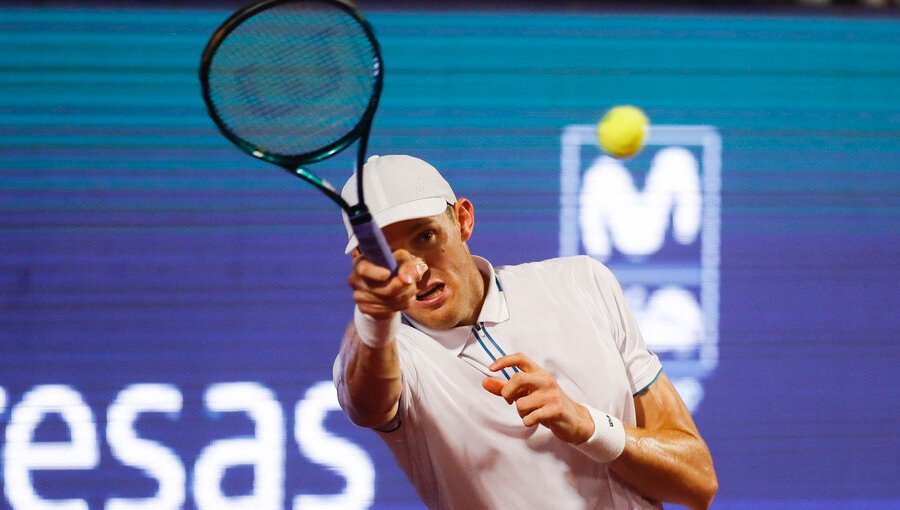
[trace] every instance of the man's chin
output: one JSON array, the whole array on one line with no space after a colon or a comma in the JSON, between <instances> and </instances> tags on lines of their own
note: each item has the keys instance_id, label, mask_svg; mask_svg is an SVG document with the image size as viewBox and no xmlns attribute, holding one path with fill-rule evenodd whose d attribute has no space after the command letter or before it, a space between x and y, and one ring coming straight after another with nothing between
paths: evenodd
<instances>
[{"instance_id":1,"label":"man's chin","mask_svg":"<svg viewBox=\"0 0 900 510\"><path fill-rule=\"evenodd\" d=\"M432 329L442 330L454 328L458 322L446 314L442 313L438 310L418 310L414 312L407 311L409 317L418 323Z\"/></svg>"}]
</instances>

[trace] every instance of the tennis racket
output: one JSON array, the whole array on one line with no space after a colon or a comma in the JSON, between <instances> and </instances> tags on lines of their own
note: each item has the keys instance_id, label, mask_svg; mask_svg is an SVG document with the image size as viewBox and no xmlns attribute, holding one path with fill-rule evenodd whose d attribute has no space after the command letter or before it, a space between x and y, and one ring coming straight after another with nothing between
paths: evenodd
<instances>
[{"instance_id":1,"label":"tennis racket","mask_svg":"<svg viewBox=\"0 0 900 510\"><path fill-rule=\"evenodd\" d=\"M382 89L383 71L379 45L370 26L354 4L345 0L264 0L237 11L216 30L203 52L199 73L204 101L211 117L224 136L251 156L277 165L314 186L340 206L348 215L362 254L369 260L396 272L396 262L379 228L373 220L364 200L363 171L369 132ZM303 167L333 156L359 140L355 167L358 203L351 206L327 181Z\"/></svg>"}]
</instances>

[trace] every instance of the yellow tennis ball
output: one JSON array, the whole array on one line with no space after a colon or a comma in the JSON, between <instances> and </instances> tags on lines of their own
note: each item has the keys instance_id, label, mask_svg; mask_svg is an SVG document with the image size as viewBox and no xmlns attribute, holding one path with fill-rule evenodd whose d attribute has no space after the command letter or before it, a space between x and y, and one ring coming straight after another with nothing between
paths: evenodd
<instances>
[{"instance_id":1,"label":"yellow tennis ball","mask_svg":"<svg viewBox=\"0 0 900 510\"><path fill-rule=\"evenodd\" d=\"M613 107L602 118L597 127L597 135L599 143L605 152L616 158L625 158L633 156L639 152L643 145L648 128L649 120L642 110L634 106L626 105Z\"/></svg>"}]
</instances>

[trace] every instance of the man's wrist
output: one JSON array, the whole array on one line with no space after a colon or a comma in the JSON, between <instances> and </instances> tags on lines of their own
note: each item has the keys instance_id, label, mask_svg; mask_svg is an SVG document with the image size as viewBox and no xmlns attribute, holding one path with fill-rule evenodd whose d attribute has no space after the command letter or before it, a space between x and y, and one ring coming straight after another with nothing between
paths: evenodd
<instances>
[{"instance_id":1,"label":"man's wrist","mask_svg":"<svg viewBox=\"0 0 900 510\"><path fill-rule=\"evenodd\" d=\"M591 417L594 424L594 432L587 440L579 444L572 445L577 449L595 461L603 463L611 462L620 456L624 450L627 439L627 435L621 421L615 417L586 405L584 405Z\"/></svg>"},{"instance_id":2,"label":"man's wrist","mask_svg":"<svg viewBox=\"0 0 900 510\"><path fill-rule=\"evenodd\" d=\"M369 315L362 312L357 306L354 311L354 322L357 332L358 338L366 345L371 348L382 348L392 343L400 326L401 320L399 312L393 314L392 318L384 319L377 319Z\"/></svg>"}]
</instances>

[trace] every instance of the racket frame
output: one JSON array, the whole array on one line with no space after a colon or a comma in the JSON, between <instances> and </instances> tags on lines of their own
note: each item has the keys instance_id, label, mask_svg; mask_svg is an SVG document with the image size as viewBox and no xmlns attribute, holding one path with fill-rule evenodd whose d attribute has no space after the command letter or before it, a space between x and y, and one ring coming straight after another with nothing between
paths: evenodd
<instances>
[{"instance_id":1,"label":"racket frame","mask_svg":"<svg viewBox=\"0 0 900 510\"><path fill-rule=\"evenodd\" d=\"M202 54L199 75L203 98L210 116L221 133L229 140L250 155L281 167L291 174L304 180L316 187L341 207L347 213L353 225L372 219L365 204L362 178L369 133L378 105L383 86L383 62L381 56L381 49L371 26L354 4L346 0L264 0L240 9L234 13L219 26L211 37ZM213 59L222 42L243 22L264 11L287 3L310 3L331 4L345 11L358 23L372 46L374 55L373 64L374 83L369 103L356 125L341 138L319 149L298 155L273 154L231 132L219 115L211 94L209 83L209 74ZM350 206L327 181L307 170L302 166L325 160L349 147L359 139L355 167L358 204Z\"/></svg>"},{"instance_id":2,"label":"racket frame","mask_svg":"<svg viewBox=\"0 0 900 510\"><path fill-rule=\"evenodd\" d=\"M313 185L341 207L347 214L361 251L366 258L396 274L397 264L383 234L365 204L363 174L368 138L383 86L383 62L381 56L381 49L371 26L354 4L347 0L264 0L238 10L222 23L210 39L202 55L199 73L203 98L210 116L222 134L233 143L250 155L281 167L293 175ZM290 156L270 153L258 146L234 134L220 117L211 96L209 85L209 74L213 59L222 42L242 23L263 11L285 3L311 3L330 4L343 10L357 22L371 45L373 52L373 89L366 109L355 126L338 140L308 153ZM302 166L324 160L344 150L357 140L359 141L355 164L357 204L352 206L326 181Z\"/></svg>"}]
</instances>

